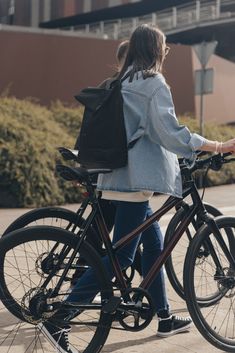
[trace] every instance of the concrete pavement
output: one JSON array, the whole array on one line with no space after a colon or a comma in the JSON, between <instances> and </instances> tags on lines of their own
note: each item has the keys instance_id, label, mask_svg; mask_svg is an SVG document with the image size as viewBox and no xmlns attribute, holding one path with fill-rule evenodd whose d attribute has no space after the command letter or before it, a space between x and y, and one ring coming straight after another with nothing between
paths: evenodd
<instances>
[{"instance_id":1,"label":"concrete pavement","mask_svg":"<svg viewBox=\"0 0 235 353\"><path fill-rule=\"evenodd\" d=\"M193 353L205 352L210 353L215 353L220 351L206 341L198 332L194 326L189 333L180 334L164 339L157 338L155 334L157 325L155 318L145 330L133 333L119 330L112 330L104 347L102 352L129 353L156 353L184 353L188 352ZM224 214L235 216L235 185L224 186L209 188L206 191L204 200L211 203L221 209ZM8 338L2 346L1 343L12 328L13 318L0 303L0 353L7 353L10 345ZM184 301L179 298L172 288L167 282L167 289L169 301L171 305L172 311L178 315L187 316L187 309ZM0 235L8 224L27 210L24 209L0 209ZM14 342L14 351L18 353L25 353L31 334L29 328L22 326L18 331L19 338ZM165 197L156 197L151 201L153 209L157 209L162 203ZM164 231L172 214L168 214L161 219L160 223ZM39 350L36 352L54 352L48 345L48 349L44 351ZM79 205L69 205L68 207L75 210ZM11 349L9 352L12 353ZM31 353L30 349L28 352Z\"/></svg>"}]
</instances>

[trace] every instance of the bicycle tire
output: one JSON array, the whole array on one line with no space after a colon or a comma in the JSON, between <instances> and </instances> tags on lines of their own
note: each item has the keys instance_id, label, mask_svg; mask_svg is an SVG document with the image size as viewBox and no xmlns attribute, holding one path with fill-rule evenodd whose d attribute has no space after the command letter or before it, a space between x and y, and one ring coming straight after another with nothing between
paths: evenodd
<instances>
[{"instance_id":1,"label":"bicycle tire","mask_svg":"<svg viewBox=\"0 0 235 353\"><path fill-rule=\"evenodd\" d=\"M22 305L24 298L33 294L37 283L36 276L36 269L33 274L35 257L34 252L40 254L39 248L44 249L46 244L53 243L51 245L59 243L61 247L66 246L68 250L74 250L77 243L75 237L68 231L56 227L40 226L23 228L10 233L3 237L0 242L1 249L0 270L0 298L5 306L11 313L25 322L35 329L37 323L33 322L29 323L29 308ZM90 329L86 318L85 323L89 330L84 331L84 336L89 335L93 335L89 342L85 341L84 337L80 340L72 342L75 348L78 344L83 345L82 351L80 346L78 352L91 353L98 353L105 342L110 331L112 320L112 316L99 310L99 316L94 331ZM107 301L112 295L112 287L100 258L94 249L88 244L84 242L79 250L82 258L86 260L86 264L94 270L99 285L102 301ZM20 289L17 288L17 293L14 290L14 282L12 285L12 273L18 270L18 266L21 266L22 274L24 280ZM38 342L38 331L36 336L25 351L30 352L29 347L35 351L36 344L40 345L38 346L39 351L44 341ZM12 343L17 337L16 333L12 332L11 346L7 348L9 353L13 353L16 345ZM15 257L15 264L9 269L10 264L9 261L13 253ZM22 248L25 256L29 256L27 260L24 259L22 265ZM28 279L24 271L27 262ZM79 315L79 328L82 324L82 320ZM14 292L17 294L17 300L12 296ZM17 262L16 257L18 253L20 261ZM82 312L80 316L84 317L86 312ZM19 334L19 325L16 330ZM6 340L4 340L4 348L6 345ZM20 303L19 292L22 300ZM8 272L10 280L8 283ZM66 281L62 284L66 286ZM66 295L63 291L61 295ZM41 285L39 280L38 285ZM6 339L9 339L8 334Z\"/></svg>"},{"instance_id":2,"label":"bicycle tire","mask_svg":"<svg viewBox=\"0 0 235 353\"><path fill-rule=\"evenodd\" d=\"M43 208L34 209L25 213L19 217L15 220L7 227L2 236L4 236L9 233L18 229L29 226L43 225L54 226L66 229L70 223L73 225L79 223L79 219L76 213L65 208L57 207L41 207Z\"/></svg>"},{"instance_id":3,"label":"bicycle tire","mask_svg":"<svg viewBox=\"0 0 235 353\"><path fill-rule=\"evenodd\" d=\"M183 284L183 269L184 261L189 243L194 234L189 233L190 229L188 227L188 235L184 234L168 258L165 264L165 269L170 283L177 294L185 301L184 289ZM182 221L185 217L187 210L181 207L175 214L172 218L167 228L164 240L164 247L170 241L174 234L178 226ZM221 216L222 214L218 209L207 203L203 203L208 213L214 217ZM196 228L192 230L196 232ZM203 305L203 301L201 304Z\"/></svg>"},{"instance_id":4,"label":"bicycle tire","mask_svg":"<svg viewBox=\"0 0 235 353\"><path fill-rule=\"evenodd\" d=\"M34 209L22 215L10 224L4 232L2 236L4 236L10 232L24 227L40 225L56 226L70 231L76 234L79 230L81 226L84 221L84 219L75 212L61 207L41 207L43 208ZM102 243L101 239L97 234L93 227L91 226L88 231L86 237L86 241L94 248L95 248L99 255L103 257L104 253L102 247Z\"/></svg>"},{"instance_id":5,"label":"bicycle tire","mask_svg":"<svg viewBox=\"0 0 235 353\"><path fill-rule=\"evenodd\" d=\"M235 334L234 330L235 320L234 312L235 282L235 268L231 268L231 264L226 257L217 239L208 226L204 225L199 231L190 244L185 261L184 274L185 292L186 300L189 312L193 320L195 325L204 338L214 346L224 351L231 352L235 352ZM210 271L211 279L217 287L221 295L220 299L211 306L205 307L199 306L196 300L200 276L200 272ZM233 258L235 247L235 217L221 217L216 218L216 223L223 235L227 234L226 229L230 229L229 238L229 243L226 236L222 238L227 242L227 248L233 250ZM200 267L196 266L198 252L202 249L205 243L210 240L223 268L224 274L216 275L217 268L212 255L207 255ZM231 282L225 282L229 280ZM231 288L229 289L228 284Z\"/></svg>"},{"instance_id":6,"label":"bicycle tire","mask_svg":"<svg viewBox=\"0 0 235 353\"><path fill-rule=\"evenodd\" d=\"M2 236L4 236L9 233L18 229L34 225L47 225L59 227L73 232L74 233L78 231L84 219L79 217L77 213L61 207L41 207L43 208L34 209L25 213L15 220L7 227ZM137 250L135 258L133 264L127 269L123 271L124 277L129 284L131 283L135 275L136 270L142 277L141 262L141 251ZM101 239L97 234L95 230L91 227L87 232L86 241L92 245L96 250L100 256L105 256L105 251L102 247L102 243ZM73 282L75 283L76 279L76 275L74 276L75 280Z\"/></svg>"}]
</instances>

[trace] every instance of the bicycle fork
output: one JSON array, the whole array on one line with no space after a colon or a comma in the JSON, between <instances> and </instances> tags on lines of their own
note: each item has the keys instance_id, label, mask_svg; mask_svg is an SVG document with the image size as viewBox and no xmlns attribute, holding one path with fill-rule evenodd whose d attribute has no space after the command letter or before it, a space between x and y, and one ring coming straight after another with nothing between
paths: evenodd
<instances>
[{"instance_id":1,"label":"bicycle fork","mask_svg":"<svg viewBox=\"0 0 235 353\"><path fill-rule=\"evenodd\" d=\"M208 250L216 266L216 272L214 276L215 280L220 282L227 290L231 289L234 285L234 280L232 277L230 282L229 277L225 277L231 272L234 278L235 265L235 261L233 251L232 251L234 239L232 238L233 234L231 229L226 229L227 237L228 235L229 244L231 251L228 248L227 244L226 244L218 226L217 225L215 220L207 214L207 224L215 238L222 250L224 255L227 260L229 264L229 272L225 273L225 271L212 243L210 236L208 236L205 242L205 250Z\"/></svg>"}]
</instances>

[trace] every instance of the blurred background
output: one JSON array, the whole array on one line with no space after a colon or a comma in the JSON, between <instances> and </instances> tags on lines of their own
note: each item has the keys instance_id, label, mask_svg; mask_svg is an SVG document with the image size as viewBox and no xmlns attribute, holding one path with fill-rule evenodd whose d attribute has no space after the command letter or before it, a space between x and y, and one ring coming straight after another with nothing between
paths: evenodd
<instances>
[{"instance_id":1,"label":"blurred background","mask_svg":"<svg viewBox=\"0 0 235 353\"><path fill-rule=\"evenodd\" d=\"M234 125L235 121L235 47L233 41L235 37L235 0L199 0L195 1L179 0L43 0L0 0L0 189L0 207L29 207L78 201L81 195L60 181L54 174L55 160L60 160L55 148L61 145L73 147L81 125L82 110L73 98L83 87L96 85L115 72L116 62L115 55L118 44L129 37L134 28L140 23L153 23L162 29L166 35L171 50L165 62L164 74L171 88L177 113L181 121L189 126L191 130L198 131L209 138L224 140L235 135ZM233 171L225 168L224 175L220 177L208 174L207 186L234 182Z\"/></svg>"}]
</instances>

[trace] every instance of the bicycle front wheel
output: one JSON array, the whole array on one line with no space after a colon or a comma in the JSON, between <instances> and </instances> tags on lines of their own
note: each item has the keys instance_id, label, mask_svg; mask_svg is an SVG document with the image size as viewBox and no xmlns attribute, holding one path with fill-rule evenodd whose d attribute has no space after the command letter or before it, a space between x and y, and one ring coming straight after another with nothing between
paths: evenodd
<instances>
[{"instance_id":1,"label":"bicycle front wheel","mask_svg":"<svg viewBox=\"0 0 235 353\"><path fill-rule=\"evenodd\" d=\"M235 266L229 255L230 253L234 258L235 246L235 218L231 217L217 217L216 222L221 234L219 237L213 233L209 226L204 226L192 240L185 260L184 277L184 284L187 306L195 325L203 336L207 340L219 349L229 352L235 352L235 290ZM200 307L197 301L197 297L204 296L204 291L208 292L208 290L213 293L217 293L217 300L208 306ZM220 243L223 238L224 244Z\"/></svg>"},{"instance_id":2,"label":"bicycle front wheel","mask_svg":"<svg viewBox=\"0 0 235 353\"><path fill-rule=\"evenodd\" d=\"M82 270L92 269L95 273L101 298L100 303L106 302L112 296L112 288L110 282L107 278L105 270L99 257L95 251L89 244L83 243L73 262L64 276L63 274L69 260L75 251L77 240L72 233L56 227L40 226L21 229L4 236L0 242L1 251L0 266L0 298L5 307L13 314L15 318L2 309L0 313L5 315L7 333L0 336L0 353L15 353L15 347L20 344L23 336L25 349L21 352L34 353L54 352L53 350L41 336L38 324L42 323L54 313L48 313L44 309L53 302L59 303L65 299L70 290L70 272L74 273L74 268L80 266ZM77 318L77 324L72 326L72 330L69 336L70 344L79 352L91 353L98 352L106 341L112 322L111 315L101 312L101 304L99 308L84 309ZM58 284L61 280L56 296L50 297L50 293ZM83 259L79 266L79 257ZM27 329L27 336L24 335Z\"/></svg>"},{"instance_id":3,"label":"bicycle front wheel","mask_svg":"<svg viewBox=\"0 0 235 353\"><path fill-rule=\"evenodd\" d=\"M195 216L174 248L172 252L168 258L165 264L165 268L167 273L168 278L173 288L180 297L185 300L184 288L183 283L183 273L184 263L187 251L189 245L200 225L197 219L197 216ZM188 209L180 208L173 217L170 222L167 228L164 241L164 247L170 241L179 225L186 216ZM204 203L204 205L208 213L214 217L222 215L222 213L216 208L210 204ZM201 305L207 304L208 296L205 303L205 299L200 297L198 300Z\"/></svg>"}]
</instances>

